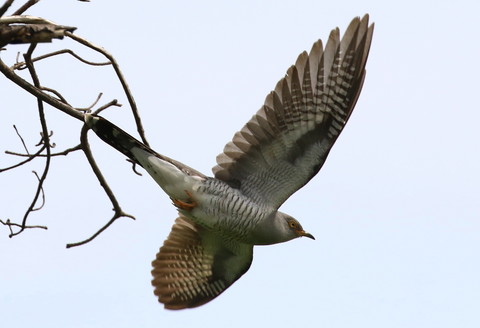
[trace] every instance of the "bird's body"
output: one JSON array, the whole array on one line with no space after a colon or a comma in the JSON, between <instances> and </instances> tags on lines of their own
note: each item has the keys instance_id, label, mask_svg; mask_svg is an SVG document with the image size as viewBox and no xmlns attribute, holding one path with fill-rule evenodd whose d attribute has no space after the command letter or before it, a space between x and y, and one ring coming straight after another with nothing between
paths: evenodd
<instances>
[{"instance_id":1,"label":"bird's body","mask_svg":"<svg viewBox=\"0 0 480 328\"><path fill-rule=\"evenodd\" d=\"M363 84L366 63L374 25L368 26L368 15L361 19L354 19L340 41L338 28L332 32L324 49L321 41L315 42L309 55L304 51L266 99L265 104L225 147L224 152L217 157L217 165L212 169L216 177L209 177L181 163L157 153L105 119L87 113L86 121L99 137L143 167L171 198L180 213L171 232L154 261L152 270L155 293L168 309L180 309L202 305L219 295L249 269L253 256L253 246L279 243L303 236L314 238L305 232L297 220L277 210L289 196L308 182L320 169L353 110Z\"/></svg>"}]
</instances>

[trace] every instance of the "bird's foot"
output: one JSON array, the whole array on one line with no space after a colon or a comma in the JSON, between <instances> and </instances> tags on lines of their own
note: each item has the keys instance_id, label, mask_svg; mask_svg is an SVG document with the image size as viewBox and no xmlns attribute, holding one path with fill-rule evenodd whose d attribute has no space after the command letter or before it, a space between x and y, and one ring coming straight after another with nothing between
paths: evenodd
<instances>
[{"instance_id":1,"label":"bird's foot","mask_svg":"<svg viewBox=\"0 0 480 328\"><path fill-rule=\"evenodd\" d=\"M187 193L188 199L185 201L173 198L171 198L173 205L180 209L187 210L185 211L190 211L199 204L197 202L193 200L193 198L191 194L188 190L185 190L186 195Z\"/></svg>"}]
</instances>

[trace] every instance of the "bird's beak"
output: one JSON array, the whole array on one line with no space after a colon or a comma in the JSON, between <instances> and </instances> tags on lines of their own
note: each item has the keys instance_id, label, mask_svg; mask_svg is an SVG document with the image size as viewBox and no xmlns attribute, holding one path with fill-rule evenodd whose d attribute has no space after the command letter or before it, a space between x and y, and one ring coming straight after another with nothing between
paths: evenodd
<instances>
[{"instance_id":1,"label":"bird's beak","mask_svg":"<svg viewBox=\"0 0 480 328\"><path fill-rule=\"evenodd\" d=\"M311 234L304 231L301 231L300 236L305 237L307 237L313 240L315 240L314 236Z\"/></svg>"}]
</instances>

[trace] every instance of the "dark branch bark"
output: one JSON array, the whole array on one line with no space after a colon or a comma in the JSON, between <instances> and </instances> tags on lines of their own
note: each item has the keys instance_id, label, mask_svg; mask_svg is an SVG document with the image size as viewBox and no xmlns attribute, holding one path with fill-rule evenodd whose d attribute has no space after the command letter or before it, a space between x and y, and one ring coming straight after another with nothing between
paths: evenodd
<instances>
[{"instance_id":1,"label":"dark branch bark","mask_svg":"<svg viewBox=\"0 0 480 328\"><path fill-rule=\"evenodd\" d=\"M33 62L41 60L58 55L63 54L69 54L73 56L73 57L86 64L93 66L102 66L111 65L111 62L102 62L98 63L90 61L87 60L76 54L76 53L69 49L63 49L58 51L57 51L37 57L32 59ZM14 64L13 69L21 70L26 68L24 62L19 62L19 63Z\"/></svg>"},{"instance_id":2,"label":"dark branch bark","mask_svg":"<svg viewBox=\"0 0 480 328\"><path fill-rule=\"evenodd\" d=\"M15 11L13 15L20 15L22 14L31 7L40 1L41 0L29 0L16 11Z\"/></svg>"},{"instance_id":3,"label":"dark branch bark","mask_svg":"<svg viewBox=\"0 0 480 328\"><path fill-rule=\"evenodd\" d=\"M48 156L44 154L40 154L42 153L44 148L41 148L37 153L32 155L28 154L23 154L10 151L5 151L6 154L22 157L27 157L32 158L28 160L30 160L36 157L43 157ZM82 149L81 145L79 145L72 147L64 150L64 151L56 153L51 153L50 155L51 157L60 156L65 156L72 152L77 151Z\"/></svg>"},{"instance_id":4,"label":"dark branch bark","mask_svg":"<svg viewBox=\"0 0 480 328\"><path fill-rule=\"evenodd\" d=\"M8 218L4 223L4 221L0 219L0 224L4 225L8 227L10 231L10 235L9 236L10 238L14 236L14 233L12 227L23 227L23 229L43 229L47 230L48 229L46 226L36 225L29 225L23 226L19 224L12 222Z\"/></svg>"},{"instance_id":5,"label":"dark branch bark","mask_svg":"<svg viewBox=\"0 0 480 328\"><path fill-rule=\"evenodd\" d=\"M67 114L79 120L83 121L84 114L78 111L70 105L66 104L55 98L43 92L40 88L36 87L25 80L19 76L11 69L0 59L0 70L6 77L19 86L31 94L43 101L58 109Z\"/></svg>"},{"instance_id":6,"label":"dark branch bark","mask_svg":"<svg viewBox=\"0 0 480 328\"><path fill-rule=\"evenodd\" d=\"M40 156L41 153L45 150L45 146L42 146L35 154L29 155L30 154L23 155L7 151L5 152L8 154L16 155L19 156L23 156L28 157L27 159L12 166L1 169L0 168L0 173L19 167L29 162L35 158Z\"/></svg>"},{"instance_id":7,"label":"dark branch bark","mask_svg":"<svg viewBox=\"0 0 480 328\"><path fill-rule=\"evenodd\" d=\"M49 24L28 24L24 25L11 25L3 26L0 30L0 48L8 44L37 43L50 43L54 39L63 39L66 31L73 32L76 28L72 27L68 27Z\"/></svg>"},{"instance_id":8,"label":"dark branch bark","mask_svg":"<svg viewBox=\"0 0 480 328\"><path fill-rule=\"evenodd\" d=\"M9 8L13 2L15 0L7 0L0 8L0 17L4 15Z\"/></svg>"}]
</instances>

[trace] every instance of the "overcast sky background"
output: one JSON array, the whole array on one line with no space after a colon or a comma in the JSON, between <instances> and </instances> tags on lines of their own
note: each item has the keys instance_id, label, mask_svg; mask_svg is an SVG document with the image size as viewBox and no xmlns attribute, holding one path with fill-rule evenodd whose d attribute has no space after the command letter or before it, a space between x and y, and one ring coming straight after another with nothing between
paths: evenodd
<instances>
[{"instance_id":1,"label":"overcast sky background","mask_svg":"<svg viewBox=\"0 0 480 328\"><path fill-rule=\"evenodd\" d=\"M210 175L217 154L262 104L265 97L302 50L308 50L317 38L326 40L331 29L339 25L342 33L353 17L369 13L376 26L363 90L353 115L318 176L283 205L281 210L295 216L317 240L299 239L284 244L255 248L254 261L249 271L221 296L201 308L176 312L164 310L153 295L149 265L172 226L177 213L166 195L147 175L136 177L123 157L91 135L90 140L98 162L125 211L136 216L137 220L121 219L89 245L67 250L65 244L89 237L112 216L111 206L80 152L53 160L45 187L46 206L31 215L29 223L47 225L49 230L30 230L9 240L7 228L0 226L0 311L2 327L369 327L461 327L480 327L480 203L479 108L480 6L477 1L190 1L100 1L84 2L43 0L26 13L78 28L75 33L110 51L119 62L138 104L152 148ZM134 125L126 100L110 67L91 68L66 55L36 65L43 85L59 90L73 106L86 107L103 91L102 104L116 97L125 106L108 110L104 115L134 135ZM16 124L32 153L40 131L34 98L0 75L1 119L0 168L18 162L3 150L23 151L12 125ZM30 165L0 175L0 218L20 221L35 191L36 182L32 170L42 171L43 162L39 159ZM77 144L82 123L48 107L47 116L57 151ZM73 41L57 41L37 47L37 55L64 48L80 49ZM26 52L27 46L8 46L8 51L0 53L1 59L12 65L17 52ZM102 57L81 48L78 53L92 60L102 61Z\"/></svg>"}]
</instances>

